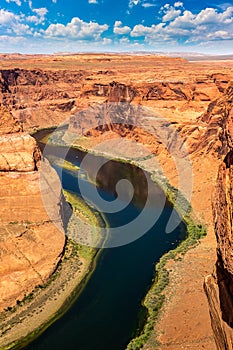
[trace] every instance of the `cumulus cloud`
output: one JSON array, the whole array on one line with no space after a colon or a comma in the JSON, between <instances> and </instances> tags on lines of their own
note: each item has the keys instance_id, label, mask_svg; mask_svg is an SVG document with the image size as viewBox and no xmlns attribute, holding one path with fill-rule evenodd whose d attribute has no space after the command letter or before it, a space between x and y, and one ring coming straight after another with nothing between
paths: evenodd
<instances>
[{"instance_id":1,"label":"cumulus cloud","mask_svg":"<svg viewBox=\"0 0 233 350\"><path fill-rule=\"evenodd\" d=\"M217 24L215 23L222 24L229 24L233 22L233 16L232 18L233 11L233 7L228 7L226 10L221 13L219 13L216 9L212 8L207 8L203 10L196 16L195 20L196 24Z\"/></svg>"},{"instance_id":2,"label":"cumulus cloud","mask_svg":"<svg viewBox=\"0 0 233 350\"><path fill-rule=\"evenodd\" d=\"M170 7L166 12L162 19L164 23L165 22L171 21L177 17L181 14L181 10L178 10L174 9L176 8Z\"/></svg>"},{"instance_id":3,"label":"cumulus cloud","mask_svg":"<svg viewBox=\"0 0 233 350\"><path fill-rule=\"evenodd\" d=\"M215 39L225 39L223 40L233 38L233 35L232 35L226 31L220 30L218 31L217 31L213 33L209 33L207 36L208 38L212 40Z\"/></svg>"},{"instance_id":4,"label":"cumulus cloud","mask_svg":"<svg viewBox=\"0 0 233 350\"><path fill-rule=\"evenodd\" d=\"M214 8L207 8L202 10L197 14L183 8L183 2L177 2L172 6L166 3L161 9L162 20L160 23L149 26L145 26L141 24L135 25L130 33L131 37L137 38L138 37L144 37L146 42L150 44L154 42L159 42L163 41L167 42L186 43L199 43L214 40L225 40L233 38L233 7L229 6L224 10L218 10Z\"/></svg>"},{"instance_id":5,"label":"cumulus cloud","mask_svg":"<svg viewBox=\"0 0 233 350\"><path fill-rule=\"evenodd\" d=\"M175 2L174 4L174 8L175 6L176 8L179 7L183 7L183 2L177 1L179 2Z\"/></svg>"},{"instance_id":6,"label":"cumulus cloud","mask_svg":"<svg viewBox=\"0 0 233 350\"><path fill-rule=\"evenodd\" d=\"M6 0L7 3L13 2L17 4L19 6L21 6L21 1L19 0Z\"/></svg>"},{"instance_id":7,"label":"cumulus cloud","mask_svg":"<svg viewBox=\"0 0 233 350\"><path fill-rule=\"evenodd\" d=\"M34 12L40 17L44 19L46 14L48 13L48 10L45 8L35 8L37 9L33 9L33 13Z\"/></svg>"},{"instance_id":8,"label":"cumulus cloud","mask_svg":"<svg viewBox=\"0 0 233 350\"><path fill-rule=\"evenodd\" d=\"M26 35L24 34L30 35L32 34L32 30L29 26L29 25L21 23L16 23L18 24L14 25L13 30L16 35Z\"/></svg>"},{"instance_id":9,"label":"cumulus cloud","mask_svg":"<svg viewBox=\"0 0 233 350\"><path fill-rule=\"evenodd\" d=\"M48 12L48 10L47 9L43 7L44 8L34 8L36 9L31 8L31 10L37 15L32 15L27 17L27 21L38 25L39 24L43 23L46 17L46 15Z\"/></svg>"},{"instance_id":10,"label":"cumulus cloud","mask_svg":"<svg viewBox=\"0 0 233 350\"><path fill-rule=\"evenodd\" d=\"M44 31L43 32L46 37L62 38L66 38L74 40L84 40L93 39L98 40L103 32L108 30L109 26L106 24L101 25L95 22L85 22L79 18L78 17L74 17L71 21L65 25L61 24L62 23L52 24Z\"/></svg>"},{"instance_id":11,"label":"cumulus cloud","mask_svg":"<svg viewBox=\"0 0 233 350\"><path fill-rule=\"evenodd\" d=\"M1 9L0 12L0 24L3 29L5 28L7 34L25 35L25 34L29 35L33 33L29 25L23 23L24 19L25 19L24 15L17 15L12 12L5 10Z\"/></svg>"},{"instance_id":12,"label":"cumulus cloud","mask_svg":"<svg viewBox=\"0 0 233 350\"><path fill-rule=\"evenodd\" d=\"M131 28L127 26L122 26L122 22L120 21L115 21L114 28L113 30L115 34L119 35L123 35L128 34L131 30Z\"/></svg>"},{"instance_id":13,"label":"cumulus cloud","mask_svg":"<svg viewBox=\"0 0 233 350\"><path fill-rule=\"evenodd\" d=\"M96 0L88 0L88 3L91 4L97 4L99 2Z\"/></svg>"},{"instance_id":14,"label":"cumulus cloud","mask_svg":"<svg viewBox=\"0 0 233 350\"><path fill-rule=\"evenodd\" d=\"M15 13L2 9L0 9L0 25L3 26L14 25L12 24L16 23L14 22L19 20L19 16L14 14Z\"/></svg>"},{"instance_id":15,"label":"cumulus cloud","mask_svg":"<svg viewBox=\"0 0 233 350\"><path fill-rule=\"evenodd\" d=\"M196 20L196 15L191 12L192 11L185 10L182 14L174 19L175 20L171 22L170 25L171 28L176 28L191 29L196 27L195 18Z\"/></svg>"}]
</instances>

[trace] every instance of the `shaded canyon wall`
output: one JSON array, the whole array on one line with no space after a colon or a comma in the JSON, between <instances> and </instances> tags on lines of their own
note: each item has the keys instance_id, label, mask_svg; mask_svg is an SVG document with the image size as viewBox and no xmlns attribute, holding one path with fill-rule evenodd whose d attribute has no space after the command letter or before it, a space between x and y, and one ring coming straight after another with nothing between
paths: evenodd
<instances>
[{"instance_id":1,"label":"shaded canyon wall","mask_svg":"<svg viewBox=\"0 0 233 350\"><path fill-rule=\"evenodd\" d=\"M222 160L219 169L216 186L215 193L213 197L213 215L217 244L217 260L213 274L206 277L204 284L205 291L208 299L212 326L214 333L216 343L218 350L231 350L233 347L233 222L232 218L233 212L233 121L233 84L230 84L224 97L216 101L210 107L204 118L209 123L210 127L215 125L218 131L218 144L216 148Z\"/></svg>"}]
</instances>

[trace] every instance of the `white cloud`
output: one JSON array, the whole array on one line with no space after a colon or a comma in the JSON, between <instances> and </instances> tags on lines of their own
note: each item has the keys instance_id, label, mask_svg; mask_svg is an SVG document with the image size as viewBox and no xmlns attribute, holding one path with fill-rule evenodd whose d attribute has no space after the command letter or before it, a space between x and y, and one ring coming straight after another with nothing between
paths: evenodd
<instances>
[{"instance_id":1,"label":"white cloud","mask_svg":"<svg viewBox=\"0 0 233 350\"><path fill-rule=\"evenodd\" d=\"M32 15L27 17L27 21L33 23L38 24L36 25L43 23L46 17L46 15L48 12L49 11L45 8L34 8L36 9L31 8L31 10L37 15Z\"/></svg>"},{"instance_id":2,"label":"white cloud","mask_svg":"<svg viewBox=\"0 0 233 350\"><path fill-rule=\"evenodd\" d=\"M96 0L88 0L88 3L91 4L97 4L99 2Z\"/></svg>"},{"instance_id":3,"label":"white cloud","mask_svg":"<svg viewBox=\"0 0 233 350\"><path fill-rule=\"evenodd\" d=\"M196 15L194 15L191 11L185 10L182 15L174 19L174 21L170 23L170 26L173 28L177 28L190 29L190 30L195 28L196 26L195 21Z\"/></svg>"},{"instance_id":4,"label":"white cloud","mask_svg":"<svg viewBox=\"0 0 233 350\"><path fill-rule=\"evenodd\" d=\"M52 0L53 3L57 3L57 0Z\"/></svg>"},{"instance_id":5,"label":"white cloud","mask_svg":"<svg viewBox=\"0 0 233 350\"><path fill-rule=\"evenodd\" d=\"M126 37L124 37L119 40L121 44L126 45L124 44L129 44L130 42L130 40Z\"/></svg>"},{"instance_id":6,"label":"white cloud","mask_svg":"<svg viewBox=\"0 0 233 350\"><path fill-rule=\"evenodd\" d=\"M19 20L19 16L16 15L12 12L2 9L0 9L0 25L3 26L8 26L12 25L15 21Z\"/></svg>"},{"instance_id":7,"label":"white cloud","mask_svg":"<svg viewBox=\"0 0 233 350\"><path fill-rule=\"evenodd\" d=\"M172 7L168 9L162 19L164 21L162 22L167 22L172 20L179 16L181 13L181 11L180 10L176 10L176 9Z\"/></svg>"},{"instance_id":8,"label":"white cloud","mask_svg":"<svg viewBox=\"0 0 233 350\"><path fill-rule=\"evenodd\" d=\"M102 44L104 45L108 45L112 44L112 39L108 38L103 38Z\"/></svg>"},{"instance_id":9,"label":"white cloud","mask_svg":"<svg viewBox=\"0 0 233 350\"><path fill-rule=\"evenodd\" d=\"M65 25L59 23L57 24L52 24L44 31L43 32L45 36L45 37L64 38L75 40L84 40L93 39L98 40L103 32L108 30L108 28L109 28L107 24L101 25L95 22L85 22L79 18L78 17L74 17L71 21Z\"/></svg>"},{"instance_id":10,"label":"white cloud","mask_svg":"<svg viewBox=\"0 0 233 350\"><path fill-rule=\"evenodd\" d=\"M195 20L196 24L212 24L218 23L225 24L229 24L233 22L233 16L232 18L233 11L233 7L228 7L224 12L220 13L218 13L216 9L212 8L207 8L203 10L197 15Z\"/></svg>"},{"instance_id":11,"label":"white cloud","mask_svg":"<svg viewBox=\"0 0 233 350\"><path fill-rule=\"evenodd\" d=\"M202 10L198 13L194 13L190 11L181 8L182 3L178 2L173 6L166 4L161 8L162 22L158 24L150 26L146 26L142 24L139 24L134 27L130 33L131 37L135 38L140 37L144 37L145 41L149 44L164 42L186 44L193 43L197 44L202 42L206 42L212 40L225 40L233 38L233 7L229 6L224 10L219 11L214 8L207 8Z\"/></svg>"},{"instance_id":12,"label":"white cloud","mask_svg":"<svg viewBox=\"0 0 233 350\"><path fill-rule=\"evenodd\" d=\"M28 35L32 34L32 30L29 26L28 24L23 23L25 19L25 16L21 14L22 15L17 15L12 12L5 10L1 9L0 12L0 24L2 28L5 28L5 32L8 34L24 35Z\"/></svg>"},{"instance_id":13,"label":"white cloud","mask_svg":"<svg viewBox=\"0 0 233 350\"><path fill-rule=\"evenodd\" d=\"M26 39L22 36L12 37L14 36L5 35L1 35L0 38L0 46L2 46L3 44L3 49L5 45L5 50L6 48L6 44L10 45L10 44L14 45L19 44L23 42L25 42Z\"/></svg>"},{"instance_id":14,"label":"white cloud","mask_svg":"<svg viewBox=\"0 0 233 350\"><path fill-rule=\"evenodd\" d=\"M122 26L122 22L120 21L115 21L114 27L113 31L115 34L122 35L128 34L131 30L131 28L127 26Z\"/></svg>"},{"instance_id":15,"label":"white cloud","mask_svg":"<svg viewBox=\"0 0 233 350\"><path fill-rule=\"evenodd\" d=\"M13 30L16 35L30 35L32 34L32 30L31 29L28 25L21 23L16 23L18 24L14 25Z\"/></svg>"},{"instance_id":16,"label":"white cloud","mask_svg":"<svg viewBox=\"0 0 233 350\"><path fill-rule=\"evenodd\" d=\"M143 2L142 7L146 8L155 7L156 5L152 3L144 3Z\"/></svg>"},{"instance_id":17,"label":"white cloud","mask_svg":"<svg viewBox=\"0 0 233 350\"><path fill-rule=\"evenodd\" d=\"M175 2L174 4L174 8L175 6L176 8L179 7L183 7L183 2L177 1L179 2Z\"/></svg>"},{"instance_id":18,"label":"white cloud","mask_svg":"<svg viewBox=\"0 0 233 350\"><path fill-rule=\"evenodd\" d=\"M44 19L46 14L48 13L48 10L45 8L35 8L37 9L33 9L33 13L34 11L39 17Z\"/></svg>"},{"instance_id":19,"label":"white cloud","mask_svg":"<svg viewBox=\"0 0 233 350\"><path fill-rule=\"evenodd\" d=\"M7 3L13 2L17 4L19 6L21 6L21 1L19 0L6 0Z\"/></svg>"},{"instance_id":20,"label":"white cloud","mask_svg":"<svg viewBox=\"0 0 233 350\"><path fill-rule=\"evenodd\" d=\"M162 9L169 9L170 8L170 4L166 3L163 7L160 8Z\"/></svg>"},{"instance_id":21,"label":"white cloud","mask_svg":"<svg viewBox=\"0 0 233 350\"><path fill-rule=\"evenodd\" d=\"M131 37L136 37L145 36L156 33L159 31L160 25L158 28L158 25L153 25L150 27L145 26L140 24L137 24L130 33Z\"/></svg>"},{"instance_id":22,"label":"white cloud","mask_svg":"<svg viewBox=\"0 0 233 350\"><path fill-rule=\"evenodd\" d=\"M233 34L231 34L226 31L218 30L220 31L217 31L213 33L209 33L207 36L210 40L219 39L225 40L228 39L233 38Z\"/></svg>"},{"instance_id":23,"label":"white cloud","mask_svg":"<svg viewBox=\"0 0 233 350\"><path fill-rule=\"evenodd\" d=\"M141 1L142 0L130 0L129 3L129 7L132 8L133 6L137 6Z\"/></svg>"},{"instance_id":24,"label":"white cloud","mask_svg":"<svg viewBox=\"0 0 233 350\"><path fill-rule=\"evenodd\" d=\"M34 15L30 16L28 16L27 19L27 21L32 23L39 24L40 22L38 17Z\"/></svg>"},{"instance_id":25,"label":"white cloud","mask_svg":"<svg viewBox=\"0 0 233 350\"><path fill-rule=\"evenodd\" d=\"M116 21L115 22L114 26L116 27L120 27L122 25L122 21L118 21L120 20Z\"/></svg>"}]
</instances>

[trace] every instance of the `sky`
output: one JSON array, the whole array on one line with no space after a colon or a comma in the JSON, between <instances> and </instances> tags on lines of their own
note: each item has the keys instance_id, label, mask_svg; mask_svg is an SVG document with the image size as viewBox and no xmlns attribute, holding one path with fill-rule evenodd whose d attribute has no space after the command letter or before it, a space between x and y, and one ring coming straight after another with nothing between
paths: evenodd
<instances>
[{"instance_id":1,"label":"sky","mask_svg":"<svg viewBox=\"0 0 233 350\"><path fill-rule=\"evenodd\" d=\"M141 51L174 52L195 52L217 54L233 54L233 2L198 0L176 1L169 2L161 0L0 0L0 52L39 53L74 52L132 52Z\"/></svg>"}]
</instances>

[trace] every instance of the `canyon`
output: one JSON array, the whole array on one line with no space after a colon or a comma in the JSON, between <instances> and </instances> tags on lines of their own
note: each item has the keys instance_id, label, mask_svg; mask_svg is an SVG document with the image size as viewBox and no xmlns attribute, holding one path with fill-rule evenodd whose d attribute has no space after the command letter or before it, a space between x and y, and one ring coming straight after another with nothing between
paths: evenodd
<instances>
[{"instance_id":1,"label":"canyon","mask_svg":"<svg viewBox=\"0 0 233 350\"><path fill-rule=\"evenodd\" d=\"M81 127L84 131L83 146L91 149L105 140L128 138L146 146L156 157L167 178L173 186L178 187L178 176L174 162L155 137L138 126L130 129L129 125L138 125L133 113L120 126L107 120L101 128L96 128L96 121L89 118L89 111L104 102L113 103L123 103L150 109L163 118L164 126L170 122L179 133L190 155L193 173L193 187L191 203L195 217L207 227L207 236L179 261L169 261L170 285L165 289L166 301L153 333L144 348L153 350L155 338L159 339L161 349L231 349L233 336L231 312L233 296L232 243L232 155L233 141L232 121L233 61L207 61L189 62L183 59L156 56L110 55L82 55L68 56L24 56L4 55L0 57L0 143L1 149L0 160L1 226L0 311L15 304L17 300L21 300L37 286L46 282L56 269L63 254L66 236L52 222L44 208L39 187L41 153L32 135L35 130L60 125L70 119L73 128ZM63 223L59 203L55 209L55 219Z\"/></svg>"}]
</instances>

